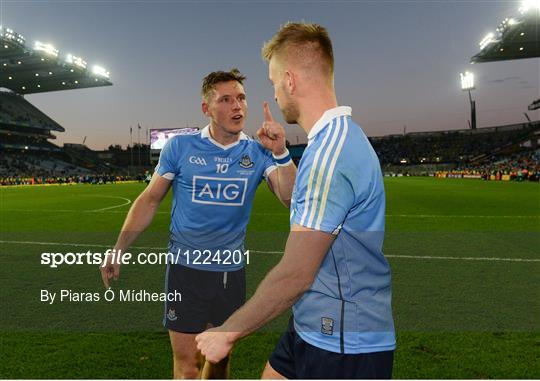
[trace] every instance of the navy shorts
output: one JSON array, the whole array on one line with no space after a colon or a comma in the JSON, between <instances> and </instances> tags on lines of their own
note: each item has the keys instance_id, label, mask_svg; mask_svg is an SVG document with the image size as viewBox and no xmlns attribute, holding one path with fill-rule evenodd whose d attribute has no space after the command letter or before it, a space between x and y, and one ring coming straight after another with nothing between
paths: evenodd
<instances>
[{"instance_id":1,"label":"navy shorts","mask_svg":"<svg viewBox=\"0 0 540 381\"><path fill-rule=\"evenodd\" d=\"M210 326L220 326L234 312L245 303L246 282L245 277L245 269L229 272L204 271L176 264L170 264L167 268L165 291L169 293L176 291L181 293L181 301L166 301L165 306L163 322L164 327L170 330L183 333L201 333Z\"/></svg>"},{"instance_id":2,"label":"navy shorts","mask_svg":"<svg viewBox=\"0 0 540 381\"><path fill-rule=\"evenodd\" d=\"M295 331L291 318L288 329L282 336L269 360L269 362L273 369L288 379L388 379L392 378L393 358L394 351L390 351L355 354L344 354L331 352L314 346L301 339Z\"/></svg>"}]
</instances>

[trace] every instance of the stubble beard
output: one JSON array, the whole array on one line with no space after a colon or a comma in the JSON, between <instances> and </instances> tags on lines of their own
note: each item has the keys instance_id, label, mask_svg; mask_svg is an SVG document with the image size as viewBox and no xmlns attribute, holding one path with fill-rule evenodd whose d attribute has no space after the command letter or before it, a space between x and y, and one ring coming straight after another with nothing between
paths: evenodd
<instances>
[{"instance_id":1,"label":"stubble beard","mask_svg":"<svg viewBox=\"0 0 540 381\"><path fill-rule=\"evenodd\" d=\"M299 117L299 113L297 105L292 102L289 102L289 103L285 105L283 109L281 109L282 114L287 124L297 124L298 122Z\"/></svg>"}]
</instances>

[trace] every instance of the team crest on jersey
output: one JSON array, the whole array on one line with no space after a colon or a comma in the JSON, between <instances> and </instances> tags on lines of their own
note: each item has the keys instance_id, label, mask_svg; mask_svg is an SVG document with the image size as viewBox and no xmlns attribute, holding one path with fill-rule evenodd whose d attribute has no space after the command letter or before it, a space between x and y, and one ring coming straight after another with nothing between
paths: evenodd
<instances>
[{"instance_id":1,"label":"team crest on jersey","mask_svg":"<svg viewBox=\"0 0 540 381\"><path fill-rule=\"evenodd\" d=\"M333 335L334 321L332 318L324 317L322 317L321 320L321 333L328 335Z\"/></svg>"},{"instance_id":2,"label":"team crest on jersey","mask_svg":"<svg viewBox=\"0 0 540 381\"><path fill-rule=\"evenodd\" d=\"M167 312L167 317L170 321L174 321L177 320L177 315L176 317L175 310L173 309L169 309L168 314Z\"/></svg>"},{"instance_id":3,"label":"team crest on jersey","mask_svg":"<svg viewBox=\"0 0 540 381\"><path fill-rule=\"evenodd\" d=\"M253 167L254 163L249 156L247 154L243 156L239 164L243 168L248 169L252 167Z\"/></svg>"}]
</instances>

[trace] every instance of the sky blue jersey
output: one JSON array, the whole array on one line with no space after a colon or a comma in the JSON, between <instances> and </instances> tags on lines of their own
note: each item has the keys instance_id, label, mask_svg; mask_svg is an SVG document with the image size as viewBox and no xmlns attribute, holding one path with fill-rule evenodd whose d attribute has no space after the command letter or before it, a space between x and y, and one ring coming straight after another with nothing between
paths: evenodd
<instances>
[{"instance_id":1,"label":"sky blue jersey","mask_svg":"<svg viewBox=\"0 0 540 381\"><path fill-rule=\"evenodd\" d=\"M391 306L391 275L389 265L382 252L385 223L385 198L383 180L378 159L366 136L360 127L352 121L350 107L339 107L326 111L309 133L308 144L299 165L291 206L291 223L335 235L335 240L323 261L312 286L293 307L295 329L303 340L319 348L338 353L369 353L395 349L395 337Z\"/></svg>"},{"instance_id":2,"label":"sky blue jersey","mask_svg":"<svg viewBox=\"0 0 540 381\"><path fill-rule=\"evenodd\" d=\"M174 136L168 141L162 150L156 172L161 176L173 182L173 197L171 215L169 251L174 254L176 263L202 270L213 271L234 271L244 267L243 243L255 193L259 184L272 170L276 169L272 155L257 142L242 133L239 141L225 147L211 138L208 126L192 134Z\"/></svg>"}]
</instances>

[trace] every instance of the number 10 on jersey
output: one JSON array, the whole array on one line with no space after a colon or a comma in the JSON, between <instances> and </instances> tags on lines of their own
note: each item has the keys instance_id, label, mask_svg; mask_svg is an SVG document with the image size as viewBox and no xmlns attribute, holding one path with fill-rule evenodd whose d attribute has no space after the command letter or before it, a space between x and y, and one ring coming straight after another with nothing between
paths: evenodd
<instances>
[{"instance_id":1,"label":"number 10 on jersey","mask_svg":"<svg viewBox=\"0 0 540 381\"><path fill-rule=\"evenodd\" d=\"M216 173L226 173L228 171L229 165L230 164L224 163L220 163L216 164Z\"/></svg>"}]
</instances>

